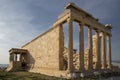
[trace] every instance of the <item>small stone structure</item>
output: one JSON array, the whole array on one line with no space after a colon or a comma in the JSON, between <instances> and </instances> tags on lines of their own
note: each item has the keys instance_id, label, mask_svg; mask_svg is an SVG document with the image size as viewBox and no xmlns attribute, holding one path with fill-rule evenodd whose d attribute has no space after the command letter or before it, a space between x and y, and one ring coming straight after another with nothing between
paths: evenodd
<instances>
[{"instance_id":1,"label":"small stone structure","mask_svg":"<svg viewBox=\"0 0 120 80\"><path fill-rule=\"evenodd\" d=\"M15 71L24 69L22 67L23 63L24 65L25 69L31 72L39 73L53 76L62 77L71 77L76 75L80 75L82 73L91 71L96 70L111 70L111 32L112 26L107 24L108 25L104 25L98 22L98 19L95 18L90 14L78 7L73 3L69 3L69 4L65 6L65 10L58 18L54 23L52 27L47 31L31 41L24 45L23 45L21 49L12 48L9 52L10 52L10 63L8 69L7 67L7 71ZM79 52L78 54L74 48L73 50L73 22L74 22L78 23L79 33ZM67 23L68 25L68 48L65 48L64 41L64 39L63 24ZM84 27L87 27L88 29L88 45L87 49L84 50ZM95 32L95 35L93 35L92 30L96 31ZM18 61L17 58L19 58L20 59ZM19 53L19 57L18 56Z\"/></svg>"}]
</instances>

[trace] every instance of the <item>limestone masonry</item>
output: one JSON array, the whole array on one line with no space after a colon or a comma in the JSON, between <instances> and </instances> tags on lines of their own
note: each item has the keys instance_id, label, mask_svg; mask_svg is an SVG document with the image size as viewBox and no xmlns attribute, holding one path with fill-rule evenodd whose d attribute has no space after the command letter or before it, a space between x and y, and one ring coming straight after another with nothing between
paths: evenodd
<instances>
[{"instance_id":1,"label":"limestone masonry","mask_svg":"<svg viewBox=\"0 0 120 80\"><path fill-rule=\"evenodd\" d=\"M90 14L80 8L73 3L69 3L69 4L65 6L65 11L61 14L59 15L58 19L54 22L52 27L47 31L40 35L36 38L24 45L23 45L21 49L14 48L10 49L9 54L10 52L10 61L9 66L7 69L7 71L11 71L26 70L32 72L44 74L52 76L61 77L70 78L74 76L79 76L82 74L81 73L86 75L90 73L90 72L99 71L109 71L112 69L111 60L111 31L112 27L110 24L104 25L99 22L98 19L95 18ZM76 49L73 49L73 26L73 22L75 22L78 24L79 32L79 52L76 51ZM64 37L65 39L63 28L63 24L64 24L67 23L68 25L68 47L65 47L65 46ZM88 46L85 50L84 47L84 27L87 27L88 29ZM95 34L93 36L93 32L94 30Z\"/></svg>"}]
</instances>

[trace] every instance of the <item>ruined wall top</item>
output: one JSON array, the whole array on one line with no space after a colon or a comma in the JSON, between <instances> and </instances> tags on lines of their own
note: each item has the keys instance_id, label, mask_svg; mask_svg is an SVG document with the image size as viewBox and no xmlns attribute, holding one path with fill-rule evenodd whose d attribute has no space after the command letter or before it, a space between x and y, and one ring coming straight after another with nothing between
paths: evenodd
<instances>
[{"instance_id":1,"label":"ruined wall top","mask_svg":"<svg viewBox=\"0 0 120 80\"><path fill-rule=\"evenodd\" d=\"M57 20L53 23L53 27L57 26L57 25L66 23L68 19L69 18L73 19L71 20L79 23L83 22L81 23L84 23L84 25L89 26L90 26L95 30L97 31L98 30L101 32L105 32L106 34L111 35L111 33L112 25L105 25L100 23L98 18L96 18L89 13L80 8L74 3L70 2L72 3L67 4L65 7L65 11L59 15Z\"/></svg>"},{"instance_id":2,"label":"ruined wall top","mask_svg":"<svg viewBox=\"0 0 120 80\"><path fill-rule=\"evenodd\" d=\"M75 3L71 2L65 6L65 9L73 9L77 10L86 14L90 17L94 17L89 13L88 13L82 9L78 7Z\"/></svg>"}]
</instances>

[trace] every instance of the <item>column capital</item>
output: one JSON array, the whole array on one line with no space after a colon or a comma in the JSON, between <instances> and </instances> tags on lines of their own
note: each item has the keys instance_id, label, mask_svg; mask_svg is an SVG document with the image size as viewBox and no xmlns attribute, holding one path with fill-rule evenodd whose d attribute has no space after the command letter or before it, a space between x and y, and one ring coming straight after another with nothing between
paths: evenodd
<instances>
[{"instance_id":1,"label":"column capital","mask_svg":"<svg viewBox=\"0 0 120 80\"><path fill-rule=\"evenodd\" d=\"M105 36L107 34L104 32L102 32L102 35Z\"/></svg>"},{"instance_id":2,"label":"column capital","mask_svg":"<svg viewBox=\"0 0 120 80\"><path fill-rule=\"evenodd\" d=\"M79 27L79 31L80 33L83 29L84 32L84 23L80 22L82 23L78 23Z\"/></svg>"},{"instance_id":3,"label":"column capital","mask_svg":"<svg viewBox=\"0 0 120 80\"><path fill-rule=\"evenodd\" d=\"M112 34L107 34L107 36L112 37Z\"/></svg>"},{"instance_id":4,"label":"column capital","mask_svg":"<svg viewBox=\"0 0 120 80\"><path fill-rule=\"evenodd\" d=\"M96 33L100 33L100 30L96 29L98 30L95 30Z\"/></svg>"},{"instance_id":5,"label":"column capital","mask_svg":"<svg viewBox=\"0 0 120 80\"><path fill-rule=\"evenodd\" d=\"M106 36L108 39L111 38L111 35L106 34Z\"/></svg>"},{"instance_id":6,"label":"column capital","mask_svg":"<svg viewBox=\"0 0 120 80\"><path fill-rule=\"evenodd\" d=\"M78 25L83 26L84 24L84 22L78 22Z\"/></svg>"},{"instance_id":7,"label":"column capital","mask_svg":"<svg viewBox=\"0 0 120 80\"><path fill-rule=\"evenodd\" d=\"M88 25L88 28L92 29L93 27L93 25Z\"/></svg>"},{"instance_id":8,"label":"column capital","mask_svg":"<svg viewBox=\"0 0 120 80\"><path fill-rule=\"evenodd\" d=\"M73 20L73 18L69 17L68 19L67 17L67 22L72 22Z\"/></svg>"}]
</instances>

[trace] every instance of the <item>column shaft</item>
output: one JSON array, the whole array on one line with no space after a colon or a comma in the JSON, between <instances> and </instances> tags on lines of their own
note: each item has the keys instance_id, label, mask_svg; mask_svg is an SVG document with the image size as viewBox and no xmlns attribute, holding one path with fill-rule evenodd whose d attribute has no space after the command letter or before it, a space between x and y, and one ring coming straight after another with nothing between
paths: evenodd
<instances>
[{"instance_id":1,"label":"column shaft","mask_svg":"<svg viewBox=\"0 0 120 80\"><path fill-rule=\"evenodd\" d=\"M17 54L15 54L15 61L17 61Z\"/></svg>"},{"instance_id":2,"label":"column shaft","mask_svg":"<svg viewBox=\"0 0 120 80\"><path fill-rule=\"evenodd\" d=\"M64 35L63 28L63 24L61 24L63 23L59 24L59 31L60 29L59 36L60 36L59 41L59 48L60 46L59 53L59 70L66 70L68 65L67 66L67 62L65 65L63 58L64 60L62 52L63 54L64 51ZM65 61L66 61L66 60L65 59Z\"/></svg>"},{"instance_id":3,"label":"column shaft","mask_svg":"<svg viewBox=\"0 0 120 80\"><path fill-rule=\"evenodd\" d=\"M89 50L88 57L88 69L91 69L89 70L93 69L93 53L92 55L93 49L92 51L93 46L92 43L93 45L92 40L92 30L91 26L89 27L88 28L88 46Z\"/></svg>"},{"instance_id":4,"label":"column shaft","mask_svg":"<svg viewBox=\"0 0 120 80\"><path fill-rule=\"evenodd\" d=\"M9 61L12 61L12 54L10 54L9 59Z\"/></svg>"},{"instance_id":5,"label":"column shaft","mask_svg":"<svg viewBox=\"0 0 120 80\"><path fill-rule=\"evenodd\" d=\"M84 69L84 26L82 22L80 25L79 23L79 59L80 63L79 66L81 71L85 70Z\"/></svg>"},{"instance_id":6,"label":"column shaft","mask_svg":"<svg viewBox=\"0 0 120 80\"><path fill-rule=\"evenodd\" d=\"M102 69L106 69L106 36L104 32L102 32Z\"/></svg>"},{"instance_id":7,"label":"column shaft","mask_svg":"<svg viewBox=\"0 0 120 80\"><path fill-rule=\"evenodd\" d=\"M24 54L20 53L20 61L23 61L23 55Z\"/></svg>"},{"instance_id":8,"label":"column shaft","mask_svg":"<svg viewBox=\"0 0 120 80\"><path fill-rule=\"evenodd\" d=\"M96 55L97 59L97 63L96 68L99 69L101 68L101 61L100 48L100 38L99 33L101 32L97 31L96 32L96 41L97 39L96 44L96 51L97 57Z\"/></svg>"},{"instance_id":9,"label":"column shaft","mask_svg":"<svg viewBox=\"0 0 120 80\"><path fill-rule=\"evenodd\" d=\"M72 20L70 18L67 20L68 24L68 71L70 71L71 72L73 68L73 27Z\"/></svg>"},{"instance_id":10,"label":"column shaft","mask_svg":"<svg viewBox=\"0 0 120 80\"><path fill-rule=\"evenodd\" d=\"M111 36L108 36L108 68L111 69Z\"/></svg>"},{"instance_id":11,"label":"column shaft","mask_svg":"<svg viewBox=\"0 0 120 80\"><path fill-rule=\"evenodd\" d=\"M14 54L12 52L10 55L10 61L14 61Z\"/></svg>"}]
</instances>

